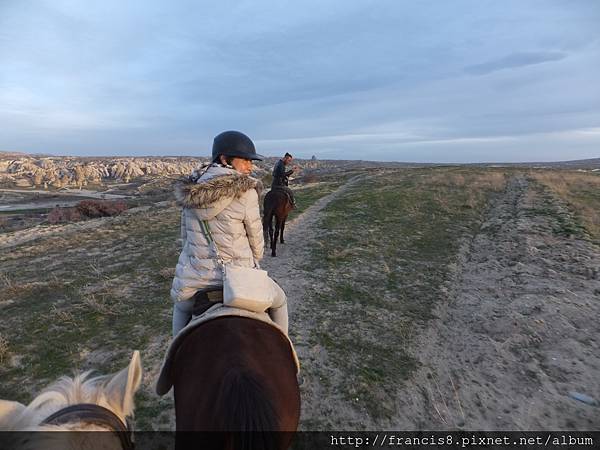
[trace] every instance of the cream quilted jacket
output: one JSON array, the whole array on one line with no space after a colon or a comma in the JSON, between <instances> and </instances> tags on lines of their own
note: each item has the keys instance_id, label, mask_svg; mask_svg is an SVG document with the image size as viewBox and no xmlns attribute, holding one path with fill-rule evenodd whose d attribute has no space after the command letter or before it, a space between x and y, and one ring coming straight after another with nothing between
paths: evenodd
<instances>
[{"instance_id":1,"label":"cream quilted jacket","mask_svg":"<svg viewBox=\"0 0 600 450\"><path fill-rule=\"evenodd\" d=\"M209 245L201 227L201 221L206 220L221 256L226 264L250 267L254 267L263 256L264 242L258 201L262 183L254 178L242 175L233 169L214 164L196 181L187 181L176 186L175 195L178 202L182 207L181 230L183 246L177 265L170 295L174 301L188 300L201 288L222 285L222 274L213 249Z\"/></svg>"}]
</instances>

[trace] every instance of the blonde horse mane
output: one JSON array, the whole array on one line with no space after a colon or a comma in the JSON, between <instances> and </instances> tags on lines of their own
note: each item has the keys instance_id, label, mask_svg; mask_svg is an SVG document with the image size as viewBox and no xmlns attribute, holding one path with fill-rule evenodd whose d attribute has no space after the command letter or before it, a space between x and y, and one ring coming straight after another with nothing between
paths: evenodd
<instances>
[{"instance_id":1,"label":"blonde horse mane","mask_svg":"<svg viewBox=\"0 0 600 450\"><path fill-rule=\"evenodd\" d=\"M114 375L92 376L92 371L85 372L72 378L64 376L43 391L26 406L16 402L0 400L0 431L63 431L80 430L93 431L106 429L101 426L74 422L58 426L54 425L40 425L46 418L67 406L85 403L98 405L110 410L125 423L126 417L133 415L133 397L140 385L142 373L139 352L135 351L128 367Z\"/></svg>"}]
</instances>

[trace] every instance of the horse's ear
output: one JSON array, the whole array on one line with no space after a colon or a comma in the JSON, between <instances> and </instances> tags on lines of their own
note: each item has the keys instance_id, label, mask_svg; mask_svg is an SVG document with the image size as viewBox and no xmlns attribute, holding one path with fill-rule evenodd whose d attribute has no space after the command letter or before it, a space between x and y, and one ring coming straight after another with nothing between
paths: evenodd
<instances>
[{"instance_id":1,"label":"horse's ear","mask_svg":"<svg viewBox=\"0 0 600 450\"><path fill-rule=\"evenodd\" d=\"M140 353L136 350L133 355L128 367L116 374L108 383L106 387L106 395L110 404L118 408L124 417L128 416L133 413L133 401L135 393L138 389L141 383L142 373L142 368L140 360Z\"/></svg>"},{"instance_id":2,"label":"horse's ear","mask_svg":"<svg viewBox=\"0 0 600 450\"><path fill-rule=\"evenodd\" d=\"M14 401L0 400L0 430L5 431L10 430L10 426L26 408L23 404Z\"/></svg>"}]
</instances>

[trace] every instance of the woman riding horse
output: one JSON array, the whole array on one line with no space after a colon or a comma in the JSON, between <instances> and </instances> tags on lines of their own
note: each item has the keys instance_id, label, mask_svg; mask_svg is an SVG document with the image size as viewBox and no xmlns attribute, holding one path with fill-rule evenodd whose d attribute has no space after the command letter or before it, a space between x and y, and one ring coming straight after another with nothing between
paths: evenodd
<instances>
[{"instance_id":1,"label":"woman riding horse","mask_svg":"<svg viewBox=\"0 0 600 450\"><path fill-rule=\"evenodd\" d=\"M258 200L262 183L249 176L252 170L252 161L264 159L256 153L253 142L245 134L235 131L226 131L215 137L212 150L212 163L199 175L195 175L178 187L175 193L178 201L183 207L181 226L183 248L178 261L170 295L175 303L173 314L173 333L174 337L189 321L197 299L209 305L209 300L219 300L223 283L219 263L202 228L203 222L207 221L216 245L225 264L247 267L257 267L264 251L264 242ZM283 290L273 281L272 287L274 302L268 313L286 334L288 327L287 299Z\"/></svg>"},{"instance_id":2,"label":"woman riding horse","mask_svg":"<svg viewBox=\"0 0 600 450\"><path fill-rule=\"evenodd\" d=\"M300 412L300 396L297 378L298 364L288 336L288 318L286 295L276 283L272 282L274 305L268 312L276 326L263 314L265 320L240 316L227 315L191 325L178 333L189 321L195 301L217 300L222 288L222 272L200 224L206 220L222 259L227 264L254 267L263 256L264 244L258 204L260 182L250 177L253 160L260 160L250 139L242 133L229 131L215 137L212 151L213 163L203 172L178 188L176 196L183 208L182 219L183 249L178 262L171 292L175 304L173 316L173 334L177 336L170 349L156 386L157 394L162 395L174 386L177 431L210 431L233 432L212 434L211 442L205 443L204 448L244 448L287 449L290 443L291 433L297 429ZM197 448L203 443L186 441L186 434L178 434L178 448Z\"/></svg>"}]
</instances>

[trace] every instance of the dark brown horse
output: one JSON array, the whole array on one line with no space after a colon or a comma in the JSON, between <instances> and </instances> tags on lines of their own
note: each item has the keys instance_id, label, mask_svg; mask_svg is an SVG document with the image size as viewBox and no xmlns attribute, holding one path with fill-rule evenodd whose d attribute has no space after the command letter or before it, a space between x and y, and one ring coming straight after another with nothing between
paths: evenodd
<instances>
[{"instance_id":1,"label":"dark brown horse","mask_svg":"<svg viewBox=\"0 0 600 450\"><path fill-rule=\"evenodd\" d=\"M200 325L185 337L178 349L173 362L172 371L175 401L177 431L223 431L232 433L211 433L211 443L207 448L238 449L287 449L298 426L300 411L300 397L295 364L288 340L271 325L251 318L227 316L214 319ZM187 447L181 445L178 440L178 448ZM200 443L196 442L194 448Z\"/></svg>"},{"instance_id":2,"label":"dark brown horse","mask_svg":"<svg viewBox=\"0 0 600 450\"><path fill-rule=\"evenodd\" d=\"M263 232L265 242L269 242L271 250L271 256L276 257L276 248L278 237L283 245L284 241L284 230L287 217L293 206L286 192L281 189L274 188L265 195L263 206ZM273 217L275 217L275 230L273 230Z\"/></svg>"}]
</instances>

